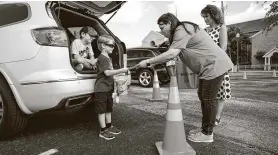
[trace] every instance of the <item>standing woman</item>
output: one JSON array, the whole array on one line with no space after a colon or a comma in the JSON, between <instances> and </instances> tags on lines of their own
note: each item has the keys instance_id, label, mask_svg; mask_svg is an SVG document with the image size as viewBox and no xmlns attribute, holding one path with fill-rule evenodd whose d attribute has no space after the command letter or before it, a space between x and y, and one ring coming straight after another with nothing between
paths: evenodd
<instances>
[{"instance_id":1,"label":"standing woman","mask_svg":"<svg viewBox=\"0 0 278 155\"><path fill-rule=\"evenodd\" d=\"M212 5L207 5L201 12L201 13L202 18L203 16L205 23L210 26L204 29L210 36L217 45L225 51L227 50L227 39L228 41L227 33L227 29L225 23L224 25L224 20L223 16L220 11L216 6ZM221 113L223 109L225 100L227 99L231 99L231 91L230 80L228 72L226 72L222 81L221 86L218 92L217 98L218 100L215 125L219 125L220 123Z\"/></svg>"},{"instance_id":2,"label":"standing woman","mask_svg":"<svg viewBox=\"0 0 278 155\"><path fill-rule=\"evenodd\" d=\"M179 56L182 62L193 72L199 76L200 82L199 80L198 96L201 103L202 113L202 127L189 132L188 140L195 142L213 142L213 129L215 122L216 114L217 94L219 89L225 73L232 68L233 64L227 54L218 46L214 42L207 33L196 24L191 22L180 22L172 13L167 13L160 16L157 22L162 34L167 38L169 38L170 45L169 49L165 52L155 57L141 61L139 64L140 67L146 67L152 64L159 64L164 63L175 58L175 57Z\"/></svg>"}]
</instances>

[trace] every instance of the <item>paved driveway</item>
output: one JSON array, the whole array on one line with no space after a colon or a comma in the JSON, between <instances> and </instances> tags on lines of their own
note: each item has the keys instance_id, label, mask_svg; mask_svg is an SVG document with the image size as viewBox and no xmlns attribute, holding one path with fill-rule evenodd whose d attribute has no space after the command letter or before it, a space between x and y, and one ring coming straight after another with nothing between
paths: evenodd
<instances>
[{"instance_id":1,"label":"paved driveway","mask_svg":"<svg viewBox=\"0 0 278 155\"><path fill-rule=\"evenodd\" d=\"M95 117L90 108L80 111L72 111L67 114L53 113L42 114L31 119L28 127L22 134L11 140L0 142L0 155L37 155L43 152L53 149L58 150L55 154L76 155L84 154L89 155L157 155L158 153L155 146L155 142L163 140L163 136L165 121L166 104L168 92L167 86L161 87L162 96L165 102L149 102L147 99L151 98L152 88L142 88L135 84L130 87L128 96L121 97L121 103L115 105L115 110L113 116L114 125L121 129L123 133L119 135L113 141L108 141L98 138L96 121ZM215 128L215 142L209 144L188 142L198 154L207 155L248 154L278 154L278 144L277 140L278 134L278 126L277 115L278 105L277 103L278 95L274 95L272 90L278 90L278 79L271 78L260 82L253 82L262 80L260 79L236 80L232 81L233 95L233 99L228 101L223 114L223 122L219 127ZM195 89L180 90L181 101L183 104L183 111L186 135L190 130L200 126L201 113Z\"/></svg>"}]
</instances>

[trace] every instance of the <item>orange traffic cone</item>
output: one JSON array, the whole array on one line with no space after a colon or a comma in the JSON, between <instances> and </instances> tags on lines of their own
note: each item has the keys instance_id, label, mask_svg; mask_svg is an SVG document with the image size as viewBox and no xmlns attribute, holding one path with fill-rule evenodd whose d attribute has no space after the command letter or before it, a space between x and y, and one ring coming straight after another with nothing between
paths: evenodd
<instances>
[{"instance_id":1,"label":"orange traffic cone","mask_svg":"<svg viewBox=\"0 0 278 155\"><path fill-rule=\"evenodd\" d=\"M273 73L273 77L276 77L276 72L274 68Z\"/></svg>"},{"instance_id":2,"label":"orange traffic cone","mask_svg":"<svg viewBox=\"0 0 278 155\"><path fill-rule=\"evenodd\" d=\"M177 79L175 75L171 77L170 88L169 92L167 109L166 118L166 125L164 133L164 137L163 142L157 142L156 145L160 155L195 155L196 153L192 148L186 141L182 111L180 102L178 86L177 85Z\"/></svg>"},{"instance_id":3,"label":"orange traffic cone","mask_svg":"<svg viewBox=\"0 0 278 155\"><path fill-rule=\"evenodd\" d=\"M150 101L160 101L162 100L161 95L160 88L159 84L158 77L156 70L154 68L154 75L153 86L153 90L152 99L151 97Z\"/></svg>"},{"instance_id":4,"label":"orange traffic cone","mask_svg":"<svg viewBox=\"0 0 278 155\"><path fill-rule=\"evenodd\" d=\"M245 70L243 74L243 79L247 79L247 76Z\"/></svg>"}]
</instances>

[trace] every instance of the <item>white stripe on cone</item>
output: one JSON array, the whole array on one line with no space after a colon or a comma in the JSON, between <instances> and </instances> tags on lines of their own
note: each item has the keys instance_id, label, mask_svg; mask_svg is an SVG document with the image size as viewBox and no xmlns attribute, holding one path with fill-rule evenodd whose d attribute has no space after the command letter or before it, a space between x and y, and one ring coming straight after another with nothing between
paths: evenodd
<instances>
[{"instance_id":1,"label":"white stripe on cone","mask_svg":"<svg viewBox=\"0 0 278 155\"><path fill-rule=\"evenodd\" d=\"M158 81L158 77L156 72L155 70L154 77L154 81Z\"/></svg>"},{"instance_id":2,"label":"white stripe on cone","mask_svg":"<svg viewBox=\"0 0 278 155\"><path fill-rule=\"evenodd\" d=\"M160 88L158 78L157 73L158 72L154 71L154 75L153 88Z\"/></svg>"},{"instance_id":3,"label":"white stripe on cone","mask_svg":"<svg viewBox=\"0 0 278 155\"><path fill-rule=\"evenodd\" d=\"M168 99L170 103L174 103L172 104L176 103L180 103L179 92L178 88L176 87L170 87L170 92L168 98L170 99Z\"/></svg>"},{"instance_id":4,"label":"white stripe on cone","mask_svg":"<svg viewBox=\"0 0 278 155\"><path fill-rule=\"evenodd\" d=\"M153 86L153 88L160 88L159 83L154 83Z\"/></svg>"},{"instance_id":5,"label":"white stripe on cone","mask_svg":"<svg viewBox=\"0 0 278 155\"><path fill-rule=\"evenodd\" d=\"M181 109L175 110L167 109L166 118L166 120L171 121L182 121L183 120L182 111Z\"/></svg>"}]
</instances>

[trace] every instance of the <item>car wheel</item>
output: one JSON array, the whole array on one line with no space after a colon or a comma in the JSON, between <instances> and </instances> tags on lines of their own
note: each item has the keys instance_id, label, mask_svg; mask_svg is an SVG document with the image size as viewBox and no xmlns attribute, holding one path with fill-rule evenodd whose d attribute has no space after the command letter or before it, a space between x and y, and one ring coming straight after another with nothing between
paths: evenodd
<instances>
[{"instance_id":1,"label":"car wheel","mask_svg":"<svg viewBox=\"0 0 278 155\"><path fill-rule=\"evenodd\" d=\"M9 138L17 134L23 130L26 127L28 118L25 116L18 106L16 101L10 88L8 84L4 79L0 77L0 139L4 139Z\"/></svg>"},{"instance_id":2,"label":"car wheel","mask_svg":"<svg viewBox=\"0 0 278 155\"><path fill-rule=\"evenodd\" d=\"M146 87L151 87L153 82L153 74L151 70L147 69L144 69L140 71L138 75L138 81L141 86Z\"/></svg>"}]
</instances>

